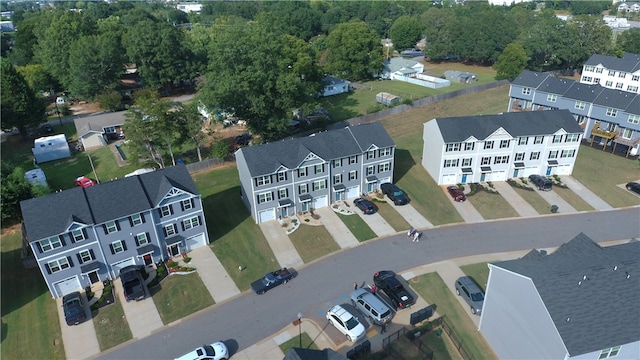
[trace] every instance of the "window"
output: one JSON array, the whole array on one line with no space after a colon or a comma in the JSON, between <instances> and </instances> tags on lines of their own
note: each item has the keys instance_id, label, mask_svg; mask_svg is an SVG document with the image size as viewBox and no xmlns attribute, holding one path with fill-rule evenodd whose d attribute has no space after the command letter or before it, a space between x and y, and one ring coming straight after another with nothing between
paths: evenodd
<instances>
[{"instance_id":1,"label":"window","mask_svg":"<svg viewBox=\"0 0 640 360\"><path fill-rule=\"evenodd\" d=\"M617 115L617 109L609 108L607 108L606 115L612 117L616 117Z\"/></svg>"},{"instance_id":2,"label":"window","mask_svg":"<svg viewBox=\"0 0 640 360\"><path fill-rule=\"evenodd\" d=\"M629 115L629 116L627 121L632 124L639 124L640 122L640 115Z\"/></svg>"},{"instance_id":3,"label":"window","mask_svg":"<svg viewBox=\"0 0 640 360\"><path fill-rule=\"evenodd\" d=\"M273 200L273 197L272 192L263 192L265 193L260 193L257 198L259 204L262 203L268 202Z\"/></svg>"},{"instance_id":4,"label":"window","mask_svg":"<svg viewBox=\"0 0 640 360\"><path fill-rule=\"evenodd\" d=\"M565 142L578 142L580 137L580 134L567 134L565 140Z\"/></svg>"},{"instance_id":5,"label":"window","mask_svg":"<svg viewBox=\"0 0 640 360\"><path fill-rule=\"evenodd\" d=\"M561 154L561 158L567 158L574 157L575 155L575 149L569 149L565 150L562 150Z\"/></svg>"},{"instance_id":6,"label":"window","mask_svg":"<svg viewBox=\"0 0 640 360\"><path fill-rule=\"evenodd\" d=\"M333 166L334 168L341 167L342 165L342 159L336 159L334 160L333 161Z\"/></svg>"},{"instance_id":7,"label":"window","mask_svg":"<svg viewBox=\"0 0 640 360\"><path fill-rule=\"evenodd\" d=\"M603 68L599 67L598 66L595 70L596 73L601 74L603 72Z\"/></svg>"},{"instance_id":8,"label":"window","mask_svg":"<svg viewBox=\"0 0 640 360\"><path fill-rule=\"evenodd\" d=\"M508 148L510 145L510 140L501 140L500 143L500 148Z\"/></svg>"},{"instance_id":9,"label":"window","mask_svg":"<svg viewBox=\"0 0 640 360\"><path fill-rule=\"evenodd\" d=\"M268 175L264 175L266 176L260 176L256 178L256 186L260 186L270 184L271 182L271 177Z\"/></svg>"},{"instance_id":10,"label":"window","mask_svg":"<svg viewBox=\"0 0 640 360\"><path fill-rule=\"evenodd\" d=\"M617 356L620 350L621 346L617 346L615 347L603 350L601 352L599 359L604 359Z\"/></svg>"},{"instance_id":11,"label":"window","mask_svg":"<svg viewBox=\"0 0 640 360\"><path fill-rule=\"evenodd\" d=\"M162 217L168 216L172 214L172 210L170 205L164 205L166 206L162 206L160 210L161 216Z\"/></svg>"},{"instance_id":12,"label":"window","mask_svg":"<svg viewBox=\"0 0 640 360\"><path fill-rule=\"evenodd\" d=\"M326 187L326 180L322 179L324 180L320 180L314 181L312 186L314 191L319 190L325 189Z\"/></svg>"},{"instance_id":13,"label":"window","mask_svg":"<svg viewBox=\"0 0 640 360\"><path fill-rule=\"evenodd\" d=\"M613 70L609 70L608 75L609 76L615 76L615 71Z\"/></svg>"},{"instance_id":14,"label":"window","mask_svg":"<svg viewBox=\"0 0 640 360\"><path fill-rule=\"evenodd\" d=\"M287 172L285 171L280 171L282 172L278 172L277 177L278 175L278 181L281 182L286 181L287 179Z\"/></svg>"},{"instance_id":15,"label":"window","mask_svg":"<svg viewBox=\"0 0 640 360\"><path fill-rule=\"evenodd\" d=\"M638 90L638 86L634 86L630 85L627 87L627 91L633 92L637 92Z\"/></svg>"},{"instance_id":16,"label":"window","mask_svg":"<svg viewBox=\"0 0 640 360\"><path fill-rule=\"evenodd\" d=\"M444 161L444 168L457 167L458 167L459 163L459 159L448 159Z\"/></svg>"},{"instance_id":17,"label":"window","mask_svg":"<svg viewBox=\"0 0 640 360\"><path fill-rule=\"evenodd\" d=\"M540 155L540 152L532 152L530 156L530 160L538 160Z\"/></svg>"},{"instance_id":18,"label":"window","mask_svg":"<svg viewBox=\"0 0 640 360\"><path fill-rule=\"evenodd\" d=\"M333 184L337 184L342 183L342 174L336 174L335 176L334 174Z\"/></svg>"},{"instance_id":19,"label":"window","mask_svg":"<svg viewBox=\"0 0 640 360\"><path fill-rule=\"evenodd\" d=\"M518 145L527 145L528 143L528 137L519 137L518 140Z\"/></svg>"},{"instance_id":20,"label":"window","mask_svg":"<svg viewBox=\"0 0 640 360\"><path fill-rule=\"evenodd\" d=\"M47 269L48 267L50 273L54 273L68 268L71 267L69 259L66 257L64 257L47 263Z\"/></svg>"},{"instance_id":21,"label":"window","mask_svg":"<svg viewBox=\"0 0 640 360\"><path fill-rule=\"evenodd\" d=\"M467 167L471 166L472 162L472 158L464 158L462 161L462 165L463 167Z\"/></svg>"},{"instance_id":22,"label":"window","mask_svg":"<svg viewBox=\"0 0 640 360\"><path fill-rule=\"evenodd\" d=\"M141 224L144 222L141 214L135 214L131 216L130 221L131 219L131 224L132 226L136 226Z\"/></svg>"},{"instance_id":23,"label":"window","mask_svg":"<svg viewBox=\"0 0 640 360\"><path fill-rule=\"evenodd\" d=\"M447 144L446 147L446 152L456 151L460 151L461 147L461 143L455 143L451 144Z\"/></svg>"},{"instance_id":24,"label":"window","mask_svg":"<svg viewBox=\"0 0 640 360\"><path fill-rule=\"evenodd\" d=\"M547 101L552 102L556 102L557 100L557 95L555 94L548 94L547 97Z\"/></svg>"},{"instance_id":25,"label":"window","mask_svg":"<svg viewBox=\"0 0 640 360\"><path fill-rule=\"evenodd\" d=\"M105 229L107 234L113 233L117 231L118 231L118 227L115 221L110 221L105 224ZM164 210L164 207L163 208ZM164 214L163 215L164 217Z\"/></svg>"},{"instance_id":26,"label":"window","mask_svg":"<svg viewBox=\"0 0 640 360\"><path fill-rule=\"evenodd\" d=\"M188 210L193 208L193 203L192 205L191 199L189 199L181 201L181 206L183 210Z\"/></svg>"},{"instance_id":27,"label":"window","mask_svg":"<svg viewBox=\"0 0 640 360\"><path fill-rule=\"evenodd\" d=\"M357 162L357 156L353 155L355 156L350 156L349 159L349 164L356 164Z\"/></svg>"},{"instance_id":28,"label":"window","mask_svg":"<svg viewBox=\"0 0 640 360\"><path fill-rule=\"evenodd\" d=\"M593 72L594 70L594 66L590 65L585 65L584 71L587 72Z\"/></svg>"},{"instance_id":29,"label":"window","mask_svg":"<svg viewBox=\"0 0 640 360\"><path fill-rule=\"evenodd\" d=\"M496 156L494 159L494 164L504 164L508 163L509 159L509 156L507 155L503 155L505 156Z\"/></svg>"},{"instance_id":30,"label":"window","mask_svg":"<svg viewBox=\"0 0 640 360\"><path fill-rule=\"evenodd\" d=\"M350 181L352 180L356 180L357 178L357 171L353 170L354 171L350 171L348 177Z\"/></svg>"},{"instance_id":31,"label":"window","mask_svg":"<svg viewBox=\"0 0 640 360\"><path fill-rule=\"evenodd\" d=\"M562 142L562 137L564 136L560 135L553 135L552 142L553 143L558 143Z\"/></svg>"},{"instance_id":32,"label":"window","mask_svg":"<svg viewBox=\"0 0 640 360\"><path fill-rule=\"evenodd\" d=\"M575 105L575 109L582 110L584 110L586 107L586 103L582 101L576 101Z\"/></svg>"},{"instance_id":33,"label":"window","mask_svg":"<svg viewBox=\"0 0 640 360\"><path fill-rule=\"evenodd\" d=\"M534 140L534 144L542 144L543 142L544 137L542 136L535 136Z\"/></svg>"},{"instance_id":34,"label":"window","mask_svg":"<svg viewBox=\"0 0 640 360\"><path fill-rule=\"evenodd\" d=\"M615 88L618 89L622 89L623 87L623 83L616 83L616 84Z\"/></svg>"},{"instance_id":35,"label":"window","mask_svg":"<svg viewBox=\"0 0 640 360\"><path fill-rule=\"evenodd\" d=\"M90 253L90 250L83 250L78 253L78 258L80 261L80 263L85 263L90 261L94 259L93 258L91 251Z\"/></svg>"},{"instance_id":36,"label":"window","mask_svg":"<svg viewBox=\"0 0 640 360\"><path fill-rule=\"evenodd\" d=\"M523 88L522 90L522 94L526 95L530 95L531 93L531 88L526 87L528 88Z\"/></svg>"},{"instance_id":37,"label":"window","mask_svg":"<svg viewBox=\"0 0 640 360\"><path fill-rule=\"evenodd\" d=\"M384 162L386 163L379 164L378 167L378 171L379 173L386 172L390 171L390 162Z\"/></svg>"},{"instance_id":38,"label":"window","mask_svg":"<svg viewBox=\"0 0 640 360\"><path fill-rule=\"evenodd\" d=\"M472 142L469 142L465 143L465 151L470 151L474 150L474 144L476 144Z\"/></svg>"},{"instance_id":39,"label":"window","mask_svg":"<svg viewBox=\"0 0 640 360\"><path fill-rule=\"evenodd\" d=\"M577 116L577 120L579 125L583 125L586 121L586 117L582 115L578 115L580 116Z\"/></svg>"},{"instance_id":40,"label":"window","mask_svg":"<svg viewBox=\"0 0 640 360\"><path fill-rule=\"evenodd\" d=\"M610 81L606 81L605 86L607 87L611 87L613 86L613 82L609 80Z\"/></svg>"},{"instance_id":41,"label":"window","mask_svg":"<svg viewBox=\"0 0 640 360\"><path fill-rule=\"evenodd\" d=\"M150 243L150 241L147 235L147 233L140 233L135 236L136 244L137 242L138 246L144 245L148 243Z\"/></svg>"},{"instance_id":42,"label":"window","mask_svg":"<svg viewBox=\"0 0 640 360\"><path fill-rule=\"evenodd\" d=\"M623 129L621 136L626 139L631 139L633 131L630 129Z\"/></svg>"},{"instance_id":43,"label":"window","mask_svg":"<svg viewBox=\"0 0 640 360\"><path fill-rule=\"evenodd\" d=\"M124 241L123 240L119 240L110 244L110 246L112 254L117 254L125 251L126 250L126 245Z\"/></svg>"},{"instance_id":44,"label":"window","mask_svg":"<svg viewBox=\"0 0 640 360\"><path fill-rule=\"evenodd\" d=\"M618 78L625 78L626 76L626 72L624 72L620 71L618 76L620 77Z\"/></svg>"},{"instance_id":45,"label":"window","mask_svg":"<svg viewBox=\"0 0 640 360\"><path fill-rule=\"evenodd\" d=\"M524 159L524 157L525 153L523 152L519 152L521 153L516 153L515 156L515 161L523 161Z\"/></svg>"},{"instance_id":46,"label":"window","mask_svg":"<svg viewBox=\"0 0 640 360\"><path fill-rule=\"evenodd\" d=\"M308 193L308 184L300 184L298 190L299 190L299 194L304 194Z\"/></svg>"},{"instance_id":47,"label":"window","mask_svg":"<svg viewBox=\"0 0 640 360\"><path fill-rule=\"evenodd\" d=\"M307 168L305 167L303 167L298 169L298 176L301 177L307 176Z\"/></svg>"},{"instance_id":48,"label":"window","mask_svg":"<svg viewBox=\"0 0 640 360\"><path fill-rule=\"evenodd\" d=\"M548 158L551 159L556 159L558 156L558 150L553 150L549 152L549 154Z\"/></svg>"},{"instance_id":49,"label":"window","mask_svg":"<svg viewBox=\"0 0 640 360\"><path fill-rule=\"evenodd\" d=\"M73 241L81 241L85 239L84 233L82 229L77 229L79 230L72 230L71 234L72 236Z\"/></svg>"},{"instance_id":50,"label":"window","mask_svg":"<svg viewBox=\"0 0 640 360\"><path fill-rule=\"evenodd\" d=\"M369 150L366 155L366 159L374 159L375 157L375 150Z\"/></svg>"},{"instance_id":51,"label":"window","mask_svg":"<svg viewBox=\"0 0 640 360\"><path fill-rule=\"evenodd\" d=\"M165 236L171 236L177 233L176 229L174 224L164 225L164 230Z\"/></svg>"},{"instance_id":52,"label":"window","mask_svg":"<svg viewBox=\"0 0 640 360\"><path fill-rule=\"evenodd\" d=\"M482 157L481 161L481 165L490 165L491 159L491 157Z\"/></svg>"},{"instance_id":53,"label":"window","mask_svg":"<svg viewBox=\"0 0 640 360\"><path fill-rule=\"evenodd\" d=\"M640 75L632 75L632 81L639 81L640 79Z\"/></svg>"},{"instance_id":54,"label":"window","mask_svg":"<svg viewBox=\"0 0 640 360\"><path fill-rule=\"evenodd\" d=\"M314 173L316 174L320 174L324 172L324 165L322 164L318 164L314 166Z\"/></svg>"},{"instance_id":55,"label":"window","mask_svg":"<svg viewBox=\"0 0 640 360\"><path fill-rule=\"evenodd\" d=\"M379 152L379 157L388 156L392 155L391 154L391 147L387 147L389 148L380 149Z\"/></svg>"},{"instance_id":56,"label":"window","mask_svg":"<svg viewBox=\"0 0 640 360\"><path fill-rule=\"evenodd\" d=\"M486 141L484 144L484 149L493 149L494 142L492 141Z\"/></svg>"},{"instance_id":57,"label":"window","mask_svg":"<svg viewBox=\"0 0 640 360\"><path fill-rule=\"evenodd\" d=\"M183 221L183 229L186 230L196 227L200 225L199 217L195 216L195 217L190 218Z\"/></svg>"},{"instance_id":58,"label":"window","mask_svg":"<svg viewBox=\"0 0 640 360\"><path fill-rule=\"evenodd\" d=\"M63 246L63 244L59 236L55 236L49 238L45 240L40 241L40 246L43 252L44 252L59 248Z\"/></svg>"},{"instance_id":59,"label":"window","mask_svg":"<svg viewBox=\"0 0 640 360\"><path fill-rule=\"evenodd\" d=\"M278 198L280 199L287 198L288 196L288 189L284 188L285 189L279 189L278 192Z\"/></svg>"},{"instance_id":60,"label":"window","mask_svg":"<svg viewBox=\"0 0 640 360\"><path fill-rule=\"evenodd\" d=\"M375 172L375 166L371 165L372 166L367 166L366 171L366 176L369 176L374 174Z\"/></svg>"},{"instance_id":61,"label":"window","mask_svg":"<svg viewBox=\"0 0 640 360\"><path fill-rule=\"evenodd\" d=\"M592 77L587 76L583 76L582 78L582 82L584 82L591 83L593 79Z\"/></svg>"}]
</instances>

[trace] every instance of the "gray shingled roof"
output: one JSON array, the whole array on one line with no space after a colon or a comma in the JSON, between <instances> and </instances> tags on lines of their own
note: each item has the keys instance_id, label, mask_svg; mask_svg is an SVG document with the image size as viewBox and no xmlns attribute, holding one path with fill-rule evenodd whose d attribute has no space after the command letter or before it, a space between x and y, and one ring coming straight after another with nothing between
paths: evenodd
<instances>
[{"instance_id":1,"label":"gray shingled roof","mask_svg":"<svg viewBox=\"0 0 640 360\"><path fill-rule=\"evenodd\" d=\"M593 102L596 98L602 91L605 88L598 84L593 85L576 82L572 80L572 85L561 95L564 97L569 99L578 100L586 102Z\"/></svg>"},{"instance_id":2,"label":"gray shingled roof","mask_svg":"<svg viewBox=\"0 0 640 360\"><path fill-rule=\"evenodd\" d=\"M312 153L327 161L344 157L361 154L374 144L380 148L390 147L395 145L393 141L380 123L371 123L318 133L311 136L295 138L256 146L245 147L237 150L243 154L252 177L274 173L282 166L291 169L297 168L308 155Z\"/></svg>"},{"instance_id":3,"label":"gray shingled roof","mask_svg":"<svg viewBox=\"0 0 640 360\"><path fill-rule=\"evenodd\" d=\"M593 103L598 105L610 108L623 109L627 109L634 98L638 96L638 94L628 92L614 89L604 88L600 94L596 98Z\"/></svg>"},{"instance_id":4,"label":"gray shingled roof","mask_svg":"<svg viewBox=\"0 0 640 360\"><path fill-rule=\"evenodd\" d=\"M619 58L612 56L608 56L597 54L592 55L587 61L584 65L591 65L596 66L602 64L606 68L612 70L628 72L634 72L640 69L640 55L629 53L625 53L623 57Z\"/></svg>"},{"instance_id":5,"label":"gray shingled roof","mask_svg":"<svg viewBox=\"0 0 640 360\"><path fill-rule=\"evenodd\" d=\"M122 111L118 112L109 112L96 115L74 118L74 123L78 136L82 136L91 131L102 133L104 127L123 125L125 121L125 116L126 111Z\"/></svg>"},{"instance_id":6,"label":"gray shingled roof","mask_svg":"<svg viewBox=\"0 0 640 360\"><path fill-rule=\"evenodd\" d=\"M537 91L555 94L562 95L568 90L575 81L573 80L551 76L549 76L541 83L537 89Z\"/></svg>"},{"instance_id":7,"label":"gray shingled roof","mask_svg":"<svg viewBox=\"0 0 640 360\"><path fill-rule=\"evenodd\" d=\"M183 164L135 176L102 183L85 189L79 187L20 202L25 227L30 241L35 241L59 234L65 231L72 222L76 221L87 225L98 224L153 208L169 190L173 186L193 194L199 194L196 186Z\"/></svg>"},{"instance_id":8,"label":"gray shingled roof","mask_svg":"<svg viewBox=\"0 0 640 360\"><path fill-rule=\"evenodd\" d=\"M435 119L441 132L445 143L451 143L462 142L468 139L472 136L480 140L486 139L490 135L500 128L502 128L514 137L544 135L554 134L557 130L562 129L569 133L581 133L582 130L568 110L549 110L545 111L512 112L495 115L483 115L445 118Z\"/></svg>"},{"instance_id":9,"label":"gray shingled roof","mask_svg":"<svg viewBox=\"0 0 640 360\"><path fill-rule=\"evenodd\" d=\"M499 262L493 265L528 277L533 281L571 357L620 345L640 341L640 322L638 318L638 297L640 293L640 242L633 240L628 243L606 247L600 246L585 234L581 233L572 240L564 244L553 253L546 256L534 249L521 259Z\"/></svg>"},{"instance_id":10,"label":"gray shingled roof","mask_svg":"<svg viewBox=\"0 0 640 360\"><path fill-rule=\"evenodd\" d=\"M550 75L543 73L535 72L527 70L524 70L518 77L511 82L512 85L516 85L524 87L536 88Z\"/></svg>"}]
</instances>

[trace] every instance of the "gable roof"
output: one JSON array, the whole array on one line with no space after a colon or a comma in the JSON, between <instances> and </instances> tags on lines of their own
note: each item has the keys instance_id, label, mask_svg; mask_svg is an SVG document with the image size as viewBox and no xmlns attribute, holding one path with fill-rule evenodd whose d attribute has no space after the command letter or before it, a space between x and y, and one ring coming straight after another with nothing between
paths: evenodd
<instances>
[{"instance_id":1,"label":"gable roof","mask_svg":"<svg viewBox=\"0 0 640 360\"><path fill-rule=\"evenodd\" d=\"M527 277L532 280L570 355L575 356L616 346L640 341L640 321L638 321L638 294L640 294L640 242L633 240L628 243L606 247L602 247L582 232L574 238L561 246L553 253L549 255L533 250L520 259L498 262L493 265Z\"/></svg>"},{"instance_id":2,"label":"gable roof","mask_svg":"<svg viewBox=\"0 0 640 360\"><path fill-rule=\"evenodd\" d=\"M524 70L520 75L511 82L512 85L515 85L525 87L537 88L546 78L550 76L549 74Z\"/></svg>"},{"instance_id":3,"label":"gable roof","mask_svg":"<svg viewBox=\"0 0 640 360\"><path fill-rule=\"evenodd\" d=\"M416 66L420 64L416 61L405 59L401 57L397 57L382 61L385 69L392 73L399 71L403 69L410 69L415 72L414 66Z\"/></svg>"},{"instance_id":4,"label":"gable roof","mask_svg":"<svg viewBox=\"0 0 640 360\"><path fill-rule=\"evenodd\" d=\"M310 136L296 138L254 146L244 147L238 150L244 157L252 177L270 174L274 173L283 166L288 169L297 168L309 154L313 154L326 161L361 154L373 144L380 148L395 146L394 142L380 123L370 123L317 133Z\"/></svg>"},{"instance_id":5,"label":"gable roof","mask_svg":"<svg viewBox=\"0 0 640 360\"><path fill-rule=\"evenodd\" d=\"M118 126L124 124L126 111L121 111L119 112L108 112L96 115L74 118L74 123L78 136L80 137L90 132L94 132L103 133L103 128L111 126Z\"/></svg>"},{"instance_id":6,"label":"gable roof","mask_svg":"<svg viewBox=\"0 0 640 360\"><path fill-rule=\"evenodd\" d=\"M325 76L322 80L323 87L342 84L350 84L350 82L346 80L338 78L331 76Z\"/></svg>"},{"instance_id":7,"label":"gable roof","mask_svg":"<svg viewBox=\"0 0 640 360\"><path fill-rule=\"evenodd\" d=\"M497 129L502 128L514 137L525 136L547 135L555 133L562 128L568 133L582 133L582 130L568 110L548 110L544 111L522 112L512 112L495 115L483 115L445 118L435 118L445 143L463 142L472 137L482 141L494 133Z\"/></svg>"},{"instance_id":8,"label":"gable roof","mask_svg":"<svg viewBox=\"0 0 640 360\"><path fill-rule=\"evenodd\" d=\"M541 92L545 92L549 93L562 95L568 90L575 81L569 79L552 76L548 76L538 87L537 90Z\"/></svg>"},{"instance_id":9,"label":"gable roof","mask_svg":"<svg viewBox=\"0 0 640 360\"><path fill-rule=\"evenodd\" d=\"M119 179L86 188L78 187L44 196L22 201L20 204L25 227L30 241L36 241L65 232L72 222L78 222L88 225L98 224L148 210L155 207L171 188L175 187L195 195L199 193L184 164L172 167L163 169L136 176Z\"/></svg>"},{"instance_id":10,"label":"gable roof","mask_svg":"<svg viewBox=\"0 0 640 360\"><path fill-rule=\"evenodd\" d=\"M605 68L610 70L614 70L628 72L635 72L640 70L640 55L631 53L625 53L622 58L612 56L608 56L597 54L592 55L587 61L584 65L590 65L594 66L601 65Z\"/></svg>"}]
</instances>

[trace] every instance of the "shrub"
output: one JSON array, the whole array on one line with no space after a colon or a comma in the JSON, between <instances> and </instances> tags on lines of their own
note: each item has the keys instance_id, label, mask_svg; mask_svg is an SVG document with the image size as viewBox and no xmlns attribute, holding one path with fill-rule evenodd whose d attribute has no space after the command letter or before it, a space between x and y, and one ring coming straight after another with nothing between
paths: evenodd
<instances>
[{"instance_id":1,"label":"shrub","mask_svg":"<svg viewBox=\"0 0 640 360\"><path fill-rule=\"evenodd\" d=\"M167 267L171 268L179 266L178 265L178 263L174 261L169 261L166 263Z\"/></svg>"}]
</instances>

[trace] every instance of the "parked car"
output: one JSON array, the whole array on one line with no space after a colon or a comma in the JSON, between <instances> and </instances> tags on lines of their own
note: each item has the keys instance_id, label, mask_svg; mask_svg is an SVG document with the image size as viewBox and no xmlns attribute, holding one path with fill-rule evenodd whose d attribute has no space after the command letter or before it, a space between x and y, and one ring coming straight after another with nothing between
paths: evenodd
<instances>
[{"instance_id":1,"label":"parked car","mask_svg":"<svg viewBox=\"0 0 640 360\"><path fill-rule=\"evenodd\" d=\"M64 296L62 301L66 324L70 326L78 324L86 320L86 314L83 303L82 297L80 292L74 292Z\"/></svg>"},{"instance_id":2,"label":"parked car","mask_svg":"<svg viewBox=\"0 0 640 360\"><path fill-rule=\"evenodd\" d=\"M547 177L533 174L528 177L529 181L533 184L538 188L538 190L544 191L548 191L552 190L552 183Z\"/></svg>"},{"instance_id":3,"label":"parked car","mask_svg":"<svg viewBox=\"0 0 640 360\"><path fill-rule=\"evenodd\" d=\"M195 349L192 351L176 359L177 360L227 360L229 356L228 350L226 346L223 342L216 342L209 345L204 345Z\"/></svg>"},{"instance_id":4,"label":"parked car","mask_svg":"<svg viewBox=\"0 0 640 360\"><path fill-rule=\"evenodd\" d=\"M467 276L464 276L457 279L455 285L456 290L456 294L463 297L463 298L471 308L471 313L479 315L482 310L484 299L484 293L476 283L473 279Z\"/></svg>"},{"instance_id":5,"label":"parked car","mask_svg":"<svg viewBox=\"0 0 640 360\"><path fill-rule=\"evenodd\" d=\"M354 200L354 204L365 214L372 214L376 213L378 209L376 205L372 202L366 199L362 198L358 198Z\"/></svg>"},{"instance_id":6,"label":"parked car","mask_svg":"<svg viewBox=\"0 0 640 360\"><path fill-rule=\"evenodd\" d=\"M331 325L335 327L352 342L356 342L364 337L366 333L365 328L355 317L340 305L335 305L326 312L326 317Z\"/></svg>"},{"instance_id":7,"label":"parked car","mask_svg":"<svg viewBox=\"0 0 640 360\"><path fill-rule=\"evenodd\" d=\"M134 300L138 301L144 299L146 296L146 292L144 286L144 282L139 270L136 265L130 265L125 267L120 270L120 276L124 290L124 295L126 300L129 301Z\"/></svg>"},{"instance_id":8,"label":"parked car","mask_svg":"<svg viewBox=\"0 0 640 360\"><path fill-rule=\"evenodd\" d=\"M287 282L296 276L295 273L286 268L283 268L266 274L260 279L255 281L251 284L251 288L255 294L261 295L273 288Z\"/></svg>"},{"instance_id":9,"label":"parked car","mask_svg":"<svg viewBox=\"0 0 640 360\"><path fill-rule=\"evenodd\" d=\"M385 302L381 300L378 296L363 288L357 288L351 294L351 300L352 304L374 323L380 325L385 322L389 323L393 315L392 311Z\"/></svg>"},{"instance_id":10,"label":"parked car","mask_svg":"<svg viewBox=\"0 0 640 360\"><path fill-rule=\"evenodd\" d=\"M374 274L373 279L375 286L382 291L393 301L393 305L398 309L403 309L415 304L415 298L408 292L397 278L395 273L391 271L379 271Z\"/></svg>"},{"instance_id":11,"label":"parked car","mask_svg":"<svg viewBox=\"0 0 640 360\"><path fill-rule=\"evenodd\" d=\"M93 180L85 176L83 176L76 178L74 182L75 184L76 185L85 188L92 186L96 184Z\"/></svg>"},{"instance_id":12,"label":"parked car","mask_svg":"<svg viewBox=\"0 0 640 360\"><path fill-rule=\"evenodd\" d=\"M449 193L456 202L464 202L466 199L466 195L465 195L463 190L457 186L448 186L447 189Z\"/></svg>"},{"instance_id":13,"label":"parked car","mask_svg":"<svg viewBox=\"0 0 640 360\"><path fill-rule=\"evenodd\" d=\"M243 134L236 136L235 139L236 144L241 145L243 146L248 145L252 138L251 134L247 133L243 133Z\"/></svg>"},{"instance_id":14,"label":"parked car","mask_svg":"<svg viewBox=\"0 0 640 360\"><path fill-rule=\"evenodd\" d=\"M393 201L394 205L404 205L408 203L409 199L405 192L395 185L390 183L385 183L380 185L380 188L383 194L387 195L388 198Z\"/></svg>"},{"instance_id":15,"label":"parked car","mask_svg":"<svg viewBox=\"0 0 640 360\"><path fill-rule=\"evenodd\" d=\"M635 193L640 194L640 183L634 182L630 182L626 184L626 189Z\"/></svg>"}]
</instances>

